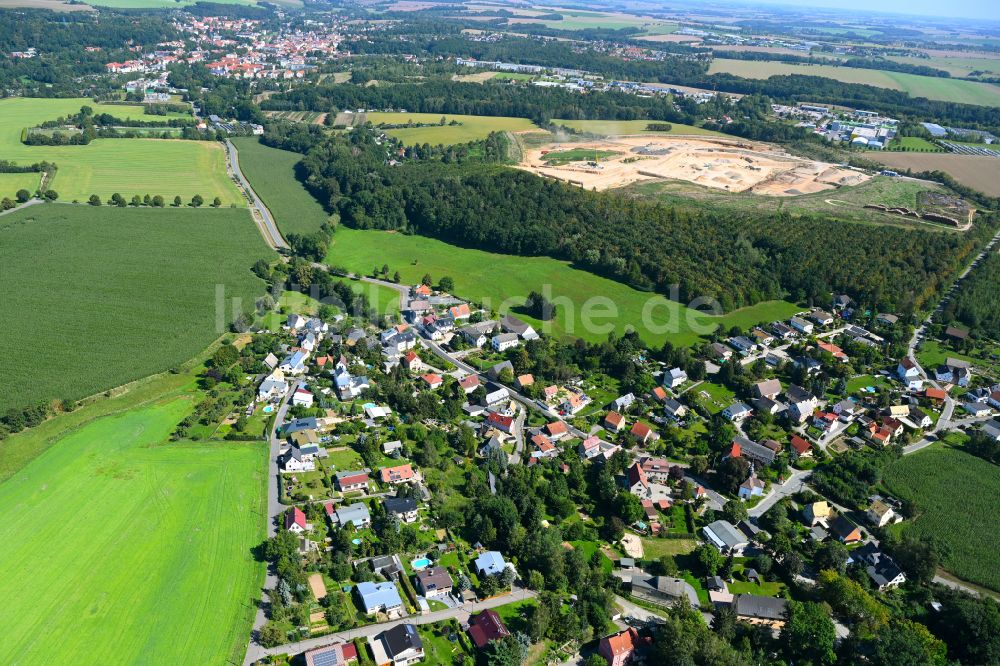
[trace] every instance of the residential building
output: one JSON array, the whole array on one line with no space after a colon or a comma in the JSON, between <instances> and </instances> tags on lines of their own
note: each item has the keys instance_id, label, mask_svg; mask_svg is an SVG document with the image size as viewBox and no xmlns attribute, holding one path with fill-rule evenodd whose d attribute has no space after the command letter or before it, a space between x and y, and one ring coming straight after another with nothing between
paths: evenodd
<instances>
[{"instance_id":1,"label":"residential building","mask_svg":"<svg viewBox=\"0 0 1000 666\"><path fill-rule=\"evenodd\" d=\"M370 615L381 612L392 617L398 617L402 615L403 605L395 584L391 582L374 583L365 581L356 585L355 590L365 612Z\"/></svg>"},{"instance_id":2,"label":"residential building","mask_svg":"<svg viewBox=\"0 0 1000 666\"><path fill-rule=\"evenodd\" d=\"M641 444L645 444L649 442L659 439L659 434L653 431L651 427L641 421L637 421L632 427L630 432L633 438Z\"/></svg>"},{"instance_id":3,"label":"residential building","mask_svg":"<svg viewBox=\"0 0 1000 666\"><path fill-rule=\"evenodd\" d=\"M609 666L625 666L631 662L640 642L638 631L632 626L624 630L601 639L598 648L598 654L606 660Z\"/></svg>"},{"instance_id":4,"label":"residential building","mask_svg":"<svg viewBox=\"0 0 1000 666\"><path fill-rule=\"evenodd\" d=\"M923 383L921 379L919 370L915 363L909 357L905 357L899 361L896 371L897 376L902 383L910 390L920 390Z\"/></svg>"},{"instance_id":5,"label":"residential building","mask_svg":"<svg viewBox=\"0 0 1000 666\"><path fill-rule=\"evenodd\" d=\"M682 368L677 367L671 369L664 374L664 379L663 383L671 388L676 388L688 381L688 375Z\"/></svg>"},{"instance_id":6,"label":"residential building","mask_svg":"<svg viewBox=\"0 0 1000 666\"><path fill-rule=\"evenodd\" d=\"M356 646L352 643L338 643L307 651L303 655L305 666L345 666L358 661L358 654Z\"/></svg>"},{"instance_id":7,"label":"residential building","mask_svg":"<svg viewBox=\"0 0 1000 666\"><path fill-rule=\"evenodd\" d=\"M468 633L471 640L478 650L483 650L493 641L500 640L510 635L509 631L498 614L494 610L488 609L470 617Z\"/></svg>"},{"instance_id":8,"label":"residential building","mask_svg":"<svg viewBox=\"0 0 1000 666\"><path fill-rule=\"evenodd\" d=\"M307 531L311 529L312 525L307 523L305 513L297 507L293 507L285 513L285 522L284 520L285 529L291 532L299 534Z\"/></svg>"},{"instance_id":9,"label":"residential building","mask_svg":"<svg viewBox=\"0 0 1000 666\"><path fill-rule=\"evenodd\" d=\"M353 504L339 507L331 517L331 521L343 527L350 524L359 529L371 525L371 517L368 507L364 503L358 502Z\"/></svg>"},{"instance_id":10,"label":"residential building","mask_svg":"<svg viewBox=\"0 0 1000 666\"><path fill-rule=\"evenodd\" d=\"M782 389L780 380L776 379L770 379L757 383L754 387L753 391L755 396L766 398L773 400L781 393Z\"/></svg>"},{"instance_id":11,"label":"residential building","mask_svg":"<svg viewBox=\"0 0 1000 666\"><path fill-rule=\"evenodd\" d=\"M755 442L743 436L738 436L734 438L728 457L737 458L744 458L761 465L768 465L772 464L775 458L775 451L769 448Z\"/></svg>"},{"instance_id":12,"label":"residential building","mask_svg":"<svg viewBox=\"0 0 1000 666\"><path fill-rule=\"evenodd\" d=\"M499 551L489 551L480 555L474 562L477 574L480 575L496 575L501 573L507 566L506 562Z\"/></svg>"},{"instance_id":13,"label":"residential building","mask_svg":"<svg viewBox=\"0 0 1000 666\"><path fill-rule=\"evenodd\" d=\"M722 411L722 415L727 419L734 422L739 422L744 420L752 414L752 410L745 404L741 402L737 402L728 406Z\"/></svg>"},{"instance_id":14,"label":"residential building","mask_svg":"<svg viewBox=\"0 0 1000 666\"><path fill-rule=\"evenodd\" d=\"M390 628L375 636L369 638L368 643L374 659L375 666L409 666L417 663L424 659L425 652L421 638L414 624L400 624Z\"/></svg>"},{"instance_id":15,"label":"residential building","mask_svg":"<svg viewBox=\"0 0 1000 666\"><path fill-rule=\"evenodd\" d=\"M892 508L886 503L880 499L876 499L871 504L866 512L866 517L870 523L877 527L881 528L890 523L895 521L896 515Z\"/></svg>"},{"instance_id":16,"label":"residential building","mask_svg":"<svg viewBox=\"0 0 1000 666\"><path fill-rule=\"evenodd\" d=\"M814 328L814 324L798 316L794 316L788 321L791 327L800 333L807 335L812 335Z\"/></svg>"},{"instance_id":17,"label":"residential building","mask_svg":"<svg viewBox=\"0 0 1000 666\"><path fill-rule=\"evenodd\" d=\"M821 522L825 522L831 517L832 513L830 506L826 501L818 501L806 505L803 509L803 514L807 525L811 527L816 525Z\"/></svg>"},{"instance_id":18,"label":"residential building","mask_svg":"<svg viewBox=\"0 0 1000 666\"><path fill-rule=\"evenodd\" d=\"M537 339L539 336L531 326L516 317L508 314L503 317L500 322L501 328L507 332L513 333L525 340Z\"/></svg>"},{"instance_id":19,"label":"residential building","mask_svg":"<svg viewBox=\"0 0 1000 666\"><path fill-rule=\"evenodd\" d=\"M380 469L380 478L383 483L393 485L410 482L414 479L415 474L410 463L402 465Z\"/></svg>"},{"instance_id":20,"label":"residential building","mask_svg":"<svg viewBox=\"0 0 1000 666\"><path fill-rule=\"evenodd\" d=\"M663 401L664 405L664 412L666 416L676 420L684 418L688 412L688 408L683 404L673 398L669 398Z\"/></svg>"},{"instance_id":21,"label":"residential building","mask_svg":"<svg viewBox=\"0 0 1000 666\"><path fill-rule=\"evenodd\" d=\"M295 406L300 406L308 408L312 408L314 401L314 394L307 389L300 387L293 393L292 404Z\"/></svg>"},{"instance_id":22,"label":"residential building","mask_svg":"<svg viewBox=\"0 0 1000 666\"><path fill-rule=\"evenodd\" d=\"M718 520L703 527L703 534L709 542L724 554L733 554L741 557L743 550L750 544L745 535L732 524L724 520Z\"/></svg>"},{"instance_id":23,"label":"residential building","mask_svg":"<svg viewBox=\"0 0 1000 666\"><path fill-rule=\"evenodd\" d=\"M370 480L368 474L362 471L345 471L334 474L335 489L342 492L367 491Z\"/></svg>"},{"instance_id":24,"label":"residential building","mask_svg":"<svg viewBox=\"0 0 1000 666\"><path fill-rule=\"evenodd\" d=\"M842 543L848 544L859 543L862 538L860 528L843 515L837 517L830 528L831 533L839 539Z\"/></svg>"},{"instance_id":25,"label":"residential building","mask_svg":"<svg viewBox=\"0 0 1000 666\"><path fill-rule=\"evenodd\" d=\"M513 333L502 333L492 338L491 343L494 350L499 353L518 346L521 343L519 337Z\"/></svg>"},{"instance_id":26,"label":"residential building","mask_svg":"<svg viewBox=\"0 0 1000 666\"><path fill-rule=\"evenodd\" d=\"M415 576L417 591L426 598L434 598L447 595L451 593L453 585L452 580L447 570L441 566L437 566L417 572Z\"/></svg>"},{"instance_id":27,"label":"residential building","mask_svg":"<svg viewBox=\"0 0 1000 666\"><path fill-rule=\"evenodd\" d=\"M762 496L766 486L765 482L757 477L755 473L753 473L739 486L738 493L738 498L745 500L754 497L758 497Z\"/></svg>"},{"instance_id":28,"label":"residential building","mask_svg":"<svg viewBox=\"0 0 1000 666\"><path fill-rule=\"evenodd\" d=\"M691 606L697 608L699 603L696 592L691 585L682 579L663 576L631 576L630 585L632 595L642 600L661 606L671 606L679 600L688 602Z\"/></svg>"},{"instance_id":29,"label":"residential building","mask_svg":"<svg viewBox=\"0 0 1000 666\"><path fill-rule=\"evenodd\" d=\"M395 514L403 523L412 523L417 521L418 517L418 504L415 498L409 497L387 497L383 499L383 505L387 513Z\"/></svg>"},{"instance_id":30,"label":"residential building","mask_svg":"<svg viewBox=\"0 0 1000 666\"><path fill-rule=\"evenodd\" d=\"M733 605L737 618L741 621L756 625L764 625L774 629L780 629L786 623L787 607L786 599L745 594L740 594L735 597Z\"/></svg>"},{"instance_id":31,"label":"residential building","mask_svg":"<svg viewBox=\"0 0 1000 666\"><path fill-rule=\"evenodd\" d=\"M609 411L606 415L603 421L603 427L607 430L616 433L621 431L625 424L625 420L623 416L617 412L613 411Z\"/></svg>"}]
</instances>

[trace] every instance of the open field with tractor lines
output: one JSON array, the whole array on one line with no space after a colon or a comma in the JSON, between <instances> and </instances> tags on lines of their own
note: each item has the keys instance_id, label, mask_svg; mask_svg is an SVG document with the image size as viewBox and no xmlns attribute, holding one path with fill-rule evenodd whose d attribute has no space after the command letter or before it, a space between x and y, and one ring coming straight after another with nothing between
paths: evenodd
<instances>
[{"instance_id":1,"label":"open field with tractor lines","mask_svg":"<svg viewBox=\"0 0 1000 666\"><path fill-rule=\"evenodd\" d=\"M217 312L217 287L222 287L225 299L238 298L244 308L252 309L256 297L263 294L264 284L250 270L255 260L271 256L246 210L128 209L54 204L36 205L0 218L0 286L9 315L0 326L0 353L5 359L6 388L0 399L0 410L57 399L78 399L172 367L192 357L222 333L234 311Z\"/></svg>"},{"instance_id":2,"label":"open field with tractor lines","mask_svg":"<svg viewBox=\"0 0 1000 666\"><path fill-rule=\"evenodd\" d=\"M508 131L512 132L541 131L532 121L523 118L421 113L395 113L374 112L364 114L366 121L376 125L384 124L397 125L404 125L408 123L429 125L421 127L404 127L386 130L387 134L398 138L408 145L428 143L434 145L464 143L485 138L492 132ZM440 124L443 117L445 122Z\"/></svg>"},{"instance_id":3,"label":"open field with tractor lines","mask_svg":"<svg viewBox=\"0 0 1000 666\"><path fill-rule=\"evenodd\" d=\"M71 663L81 659L106 663L240 663L256 607L252 601L263 579L264 565L254 560L252 550L264 537L266 449L259 443L166 443L171 430L193 407L190 395L174 395L120 414L104 417L62 434L52 446L0 485L0 510L7 518L0 527L0 546L5 574L0 581L0 592L7 600L0 612L4 638L0 643L0 660L4 663Z\"/></svg>"}]
</instances>

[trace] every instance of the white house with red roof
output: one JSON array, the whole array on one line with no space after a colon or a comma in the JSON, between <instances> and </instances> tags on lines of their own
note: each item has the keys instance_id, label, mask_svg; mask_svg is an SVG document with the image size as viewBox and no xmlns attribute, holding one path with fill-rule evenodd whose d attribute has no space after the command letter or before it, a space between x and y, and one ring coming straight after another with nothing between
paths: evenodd
<instances>
[{"instance_id":1,"label":"white house with red roof","mask_svg":"<svg viewBox=\"0 0 1000 666\"><path fill-rule=\"evenodd\" d=\"M307 523L305 513L297 507L293 507L285 513L285 527L288 531L299 534L307 531L311 529L312 525Z\"/></svg>"}]
</instances>

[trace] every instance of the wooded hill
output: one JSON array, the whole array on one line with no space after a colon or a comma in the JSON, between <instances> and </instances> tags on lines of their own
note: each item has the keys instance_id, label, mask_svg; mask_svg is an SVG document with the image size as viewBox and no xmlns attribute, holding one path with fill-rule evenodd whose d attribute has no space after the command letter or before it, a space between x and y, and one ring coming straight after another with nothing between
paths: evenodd
<instances>
[{"instance_id":1,"label":"wooded hill","mask_svg":"<svg viewBox=\"0 0 1000 666\"><path fill-rule=\"evenodd\" d=\"M927 304L989 233L984 223L965 234L925 231L828 221L814 216L793 218L785 214L700 213L608 193L589 192L478 158L443 161L442 149L423 152L393 167L386 164L386 146L375 144L375 132L361 128L347 135L324 138L314 130L271 131L264 141L279 148L302 149L313 140L302 165L309 187L350 226L365 229L389 229L429 236L461 246L520 255L541 255L571 261L580 267L642 289L667 294L676 283L684 303L700 296L715 297L726 311L766 300L784 297L826 303L831 292L849 294L858 301L886 311L905 312ZM492 135L475 155L503 156L502 135Z\"/></svg>"}]
</instances>

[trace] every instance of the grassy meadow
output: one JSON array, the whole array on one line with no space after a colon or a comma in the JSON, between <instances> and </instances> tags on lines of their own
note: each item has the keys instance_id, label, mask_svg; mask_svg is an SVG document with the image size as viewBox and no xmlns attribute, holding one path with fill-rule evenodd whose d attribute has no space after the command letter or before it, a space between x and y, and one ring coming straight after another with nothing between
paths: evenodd
<instances>
[{"instance_id":1,"label":"grassy meadow","mask_svg":"<svg viewBox=\"0 0 1000 666\"><path fill-rule=\"evenodd\" d=\"M302 158L302 154L265 146L255 137L239 137L231 140L238 150L240 168L254 190L271 212L282 234L286 235L290 233L307 234L315 233L329 217L323 207L294 175L296 165Z\"/></svg>"},{"instance_id":2,"label":"grassy meadow","mask_svg":"<svg viewBox=\"0 0 1000 666\"><path fill-rule=\"evenodd\" d=\"M143 406L80 424L77 413L61 416L42 426L53 433L65 418L76 424L57 432L48 449L0 484L0 511L7 517L0 526L0 556L5 565L0 590L7 600L0 612L4 638L0 643L0 661L7 664L70 663L85 659L97 663L240 663L265 568L250 552L264 537L266 449L260 443L166 443L171 430L192 408L192 396L176 393ZM20 438L37 439L39 434L33 431L12 437L4 446L15 445ZM98 405L109 409L118 399Z\"/></svg>"},{"instance_id":3,"label":"grassy meadow","mask_svg":"<svg viewBox=\"0 0 1000 666\"><path fill-rule=\"evenodd\" d=\"M21 164L49 161L57 164L58 171L50 187L58 192L62 201L84 201L94 193L106 200L116 191L129 199L134 195L161 195L169 201L178 194L186 202L199 193L207 202L218 196L226 206L233 203L244 205L242 197L226 173L224 149L217 142L151 139L97 139L85 146L26 146L20 140L22 130L37 123L76 113L84 105L93 106L95 113L108 113L125 118L164 120L164 116L147 116L141 106L95 104L87 98L65 99L12 98L0 100L0 155Z\"/></svg>"},{"instance_id":4,"label":"grassy meadow","mask_svg":"<svg viewBox=\"0 0 1000 666\"><path fill-rule=\"evenodd\" d=\"M956 448L936 446L897 461L886 470L884 483L893 495L915 501L919 514L913 522L904 524L904 530L917 535L933 536L947 543L952 552L944 563L944 568L960 578L1000 592L1000 573L993 564L1000 541L994 531L982 528L995 523L996 499L1000 491L1000 476L995 465Z\"/></svg>"},{"instance_id":5,"label":"grassy meadow","mask_svg":"<svg viewBox=\"0 0 1000 666\"><path fill-rule=\"evenodd\" d=\"M986 83L878 70L843 67L831 65L812 65L774 61L747 61L716 58L712 62L709 73L727 73L745 78L764 79L777 75L797 74L830 78L847 83L863 84L903 91L914 97L924 97L928 99L991 106L1000 105L1000 86Z\"/></svg>"},{"instance_id":6,"label":"grassy meadow","mask_svg":"<svg viewBox=\"0 0 1000 666\"><path fill-rule=\"evenodd\" d=\"M446 124L432 126L395 129L387 130L387 134L395 137L410 145L427 143L431 145L464 143L485 138L492 132L501 131L521 132L534 130L541 131L532 121L523 118L421 113L397 113L374 112L365 114L368 121L376 125L384 123L389 124L422 123L439 123L443 116ZM454 120L459 125L447 125Z\"/></svg>"},{"instance_id":7,"label":"grassy meadow","mask_svg":"<svg viewBox=\"0 0 1000 666\"><path fill-rule=\"evenodd\" d=\"M371 230L357 230L341 226L337 229L327 262L369 275L373 267L388 264L390 275L398 270L404 283L416 283L428 272L435 280L448 275L455 280L455 293L465 298L485 303L503 312L512 311L554 336L570 335L594 341L604 340L611 329L621 334L628 326L634 326L648 343L658 345L668 338L676 344L687 345L697 342L700 333L693 329L704 327L705 334L714 325L744 325L786 317L800 309L792 303L766 302L719 317L709 317L655 294L639 291L621 283L572 267L569 263L546 257L520 257L457 247L432 238ZM551 285L552 296L557 304L557 320L544 324L517 311L530 291L543 289L543 285ZM593 304L590 319L601 327L587 330L584 325L584 305L595 295L601 302ZM643 311L648 302L654 330L643 324ZM608 306L617 308L617 317L602 316Z\"/></svg>"},{"instance_id":8,"label":"grassy meadow","mask_svg":"<svg viewBox=\"0 0 1000 666\"><path fill-rule=\"evenodd\" d=\"M40 184L41 174L36 172L29 173L0 173L0 199L8 197L13 200L17 191L24 189L28 191L33 195Z\"/></svg>"},{"instance_id":9,"label":"grassy meadow","mask_svg":"<svg viewBox=\"0 0 1000 666\"><path fill-rule=\"evenodd\" d=\"M660 121L640 120L561 120L557 119L552 122L577 131L607 136L644 134L642 135L693 135L716 136L728 136L721 133L699 127L677 123L669 123L672 127L669 132L647 130L647 125Z\"/></svg>"},{"instance_id":10,"label":"grassy meadow","mask_svg":"<svg viewBox=\"0 0 1000 666\"><path fill-rule=\"evenodd\" d=\"M0 352L5 359L6 388L0 396L0 410L54 399L81 398L172 367L190 358L214 340L232 317L232 298L239 298L244 308L252 309L255 298L263 293L264 283L249 271L255 260L271 256L246 210L133 209L45 204L0 216L0 289L8 314L0 328ZM217 287L223 288L227 306L221 324L217 318Z\"/></svg>"}]
</instances>

